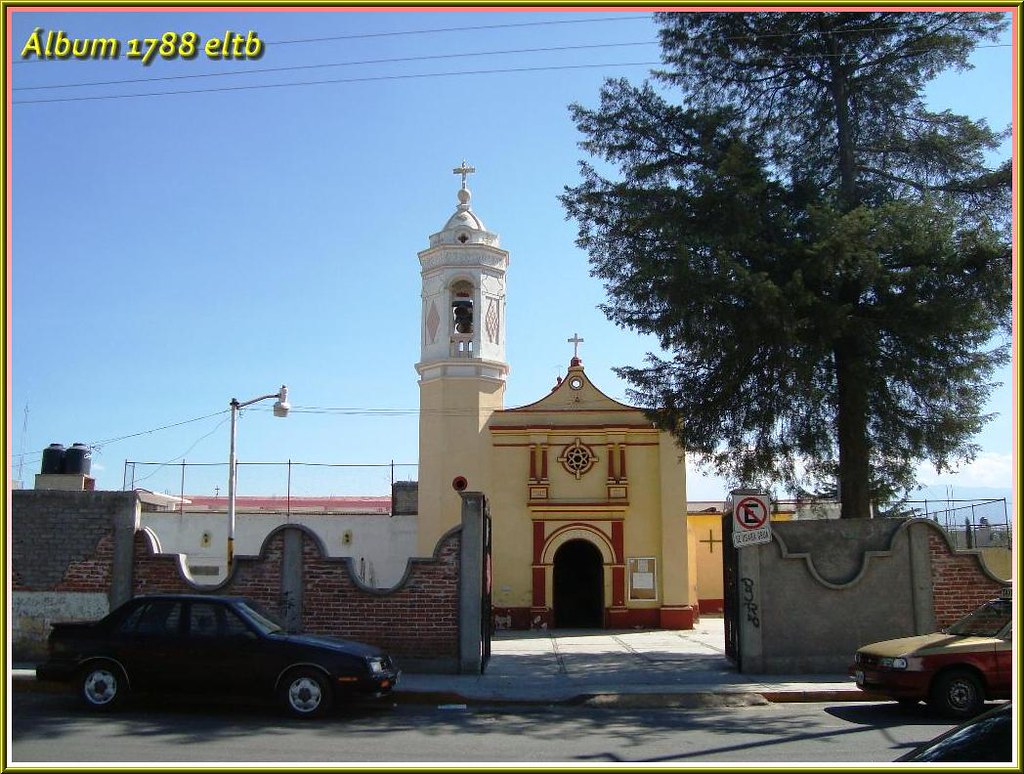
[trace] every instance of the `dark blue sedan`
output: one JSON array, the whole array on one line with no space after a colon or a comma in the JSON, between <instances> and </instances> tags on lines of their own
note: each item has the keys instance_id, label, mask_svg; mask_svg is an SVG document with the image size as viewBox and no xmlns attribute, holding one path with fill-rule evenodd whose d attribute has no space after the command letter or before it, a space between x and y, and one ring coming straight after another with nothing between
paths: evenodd
<instances>
[{"instance_id":1,"label":"dark blue sedan","mask_svg":"<svg viewBox=\"0 0 1024 774\"><path fill-rule=\"evenodd\" d=\"M49 659L36 668L37 680L74 683L85 705L96 710L114 710L132 693L176 694L202 698L243 697L276 699L287 712L300 718L324 715L338 700L348 697L384 697L392 691L400 675L390 657L378 647L334 637L289 633L257 603L241 597L198 595L153 595L133 598L98 621L83 623L54 623L48 641Z\"/></svg>"}]
</instances>

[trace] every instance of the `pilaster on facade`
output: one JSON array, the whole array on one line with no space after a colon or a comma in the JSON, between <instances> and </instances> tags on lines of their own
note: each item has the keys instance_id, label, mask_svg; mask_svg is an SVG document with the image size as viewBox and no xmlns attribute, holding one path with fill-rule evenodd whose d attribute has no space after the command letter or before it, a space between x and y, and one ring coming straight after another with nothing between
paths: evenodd
<instances>
[{"instance_id":1,"label":"pilaster on facade","mask_svg":"<svg viewBox=\"0 0 1024 774\"><path fill-rule=\"evenodd\" d=\"M528 502L543 502L548 500L549 496L550 482L548 478L548 443L533 441L528 445L529 463L529 468L527 487L528 492L527 497Z\"/></svg>"}]
</instances>

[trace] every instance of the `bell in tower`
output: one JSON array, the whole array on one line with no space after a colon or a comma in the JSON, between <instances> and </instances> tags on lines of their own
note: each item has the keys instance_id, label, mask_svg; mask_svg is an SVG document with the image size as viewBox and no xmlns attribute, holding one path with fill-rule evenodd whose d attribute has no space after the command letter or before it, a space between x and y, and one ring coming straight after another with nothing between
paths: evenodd
<instances>
[{"instance_id":1,"label":"bell in tower","mask_svg":"<svg viewBox=\"0 0 1024 774\"><path fill-rule=\"evenodd\" d=\"M473 303L471 299L467 297L457 297L452 303L452 309L454 326L456 334L468 335L473 333Z\"/></svg>"}]
</instances>

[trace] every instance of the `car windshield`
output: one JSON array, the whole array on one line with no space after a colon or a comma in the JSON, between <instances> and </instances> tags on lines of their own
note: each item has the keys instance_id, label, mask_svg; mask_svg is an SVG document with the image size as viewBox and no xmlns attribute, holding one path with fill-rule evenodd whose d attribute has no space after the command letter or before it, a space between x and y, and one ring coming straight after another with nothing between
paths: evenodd
<instances>
[{"instance_id":1,"label":"car windshield","mask_svg":"<svg viewBox=\"0 0 1024 774\"><path fill-rule=\"evenodd\" d=\"M946 630L949 634L965 636L985 636L990 637L997 636L1010 621L1011 613L1009 600L997 600L984 605L965 617L953 624Z\"/></svg>"},{"instance_id":2,"label":"car windshield","mask_svg":"<svg viewBox=\"0 0 1024 774\"><path fill-rule=\"evenodd\" d=\"M250 620L263 634L272 634L277 632L284 631L284 627L266 610L256 603L248 600L238 603L238 610Z\"/></svg>"},{"instance_id":3,"label":"car windshield","mask_svg":"<svg viewBox=\"0 0 1024 774\"><path fill-rule=\"evenodd\" d=\"M1012 760L1012 705L1008 704L986 713L939 737L914 753L898 760L953 762L1008 762Z\"/></svg>"}]
</instances>

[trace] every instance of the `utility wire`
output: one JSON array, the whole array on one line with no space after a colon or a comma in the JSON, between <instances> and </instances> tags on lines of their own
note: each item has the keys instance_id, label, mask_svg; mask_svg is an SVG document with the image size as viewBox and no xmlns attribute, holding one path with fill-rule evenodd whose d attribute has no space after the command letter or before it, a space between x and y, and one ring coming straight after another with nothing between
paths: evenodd
<instances>
[{"instance_id":1,"label":"utility wire","mask_svg":"<svg viewBox=\"0 0 1024 774\"><path fill-rule=\"evenodd\" d=\"M201 421L229 412L231 408L198 417L146 430L93 442L85 443L93 451L101 451L105 446L133 438L139 437ZM42 457L42 453L40 452L28 456L29 461L36 461ZM224 423L222 422L217 425L217 428Z\"/></svg>"},{"instance_id":2,"label":"utility wire","mask_svg":"<svg viewBox=\"0 0 1024 774\"><path fill-rule=\"evenodd\" d=\"M130 94L71 97L31 100L13 100L12 104L18 105L126 99L178 95L186 95L219 92L259 90L264 89L380 81L417 79L472 75L488 75L531 72L558 71L614 67L655 66L663 63L646 61L647 62L630 62L508 68L464 71L373 76L284 83L229 86L206 89L190 89Z\"/></svg>"},{"instance_id":3,"label":"utility wire","mask_svg":"<svg viewBox=\"0 0 1024 774\"><path fill-rule=\"evenodd\" d=\"M384 37L488 30L529 27L547 26L640 20L651 20L651 15L639 15L637 16L609 16L585 19L555 20L457 27L422 30L381 32L377 33L367 33L319 38L311 38L279 41L274 45L284 45L298 43L306 43Z\"/></svg>"},{"instance_id":4,"label":"utility wire","mask_svg":"<svg viewBox=\"0 0 1024 774\"><path fill-rule=\"evenodd\" d=\"M12 91L23 91L115 85L199 78L223 77L337 67L402 63L459 58L522 54L550 53L608 48L614 48L657 45L657 40L636 42L599 44L589 44L569 46L444 54L317 64L298 65L269 68L258 68L224 72L161 76L149 78L141 78L32 86L13 87Z\"/></svg>"},{"instance_id":5,"label":"utility wire","mask_svg":"<svg viewBox=\"0 0 1024 774\"><path fill-rule=\"evenodd\" d=\"M200 89L187 89L127 94L83 96L27 100L13 100L11 104L41 104L143 98L149 97L187 95L231 91L241 91L323 85L361 83L379 81L419 79L472 75L484 75L589 69L605 67L651 67L665 64L660 61L646 61L526 67L370 76L270 84L260 84L229 86ZM109 82L110 84L154 81L227 74L201 74L193 76L172 76ZM316 65L308 65L283 68L272 68L261 71L253 70L248 72L266 72L359 64L364 62ZM13 90L35 90L49 88L74 88L80 86L109 85L105 83L91 84L86 83L55 86L21 87ZM458 56L487 56L488 52L430 56L389 61L412 61L416 59L448 58ZM828 57L833 55L808 54L782 57L787 60ZM1011 44L993 44L976 48L1008 48ZM626 46L649 45L645 43L626 43L622 44L605 44ZM244 75L247 71L236 71L229 75ZM497 53L518 53L514 52L492 52Z\"/></svg>"},{"instance_id":6,"label":"utility wire","mask_svg":"<svg viewBox=\"0 0 1024 774\"><path fill-rule=\"evenodd\" d=\"M417 30L395 31L372 33L359 33L346 35L276 41L266 41L267 46L299 44L405 36L428 35L444 33L547 26L641 20L651 20L648 14L638 16L612 16L584 19L562 20L554 20L487 25L483 25ZM55 60L37 59L15 61L15 65L33 64Z\"/></svg>"},{"instance_id":7,"label":"utility wire","mask_svg":"<svg viewBox=\"0 0 1024 774\"><path fill-rule=\"evenodd\" d=\"M126 435L103 440L90 444L90 448L101 448L102 446L136 437L150 434L164 430L169 429L204 420L221 414L231 410L225 409L199 417L170 424Z\"/></svg>"},{"instance_id":8,"label":"utility wire","mask_svg":"<svg viewBox=\"0 0 1024 774\"><path fill-rule=\"evenodd\" d=\"M193 449L203 440L209 437L223 426L227 422L229 418L225 416L213 429L196 439L186 451L162 463L157 463L154 469L149 473L137 479L133 478L133 482L136 483L147 480L156 474L165 467L179 461L184 463L186 455Z\"/></svg>"}]
</instances>

